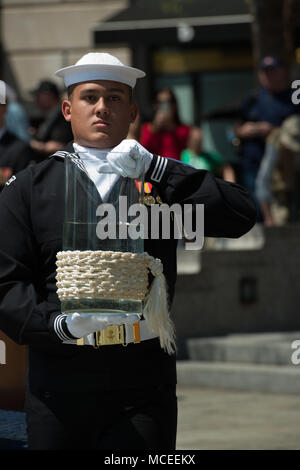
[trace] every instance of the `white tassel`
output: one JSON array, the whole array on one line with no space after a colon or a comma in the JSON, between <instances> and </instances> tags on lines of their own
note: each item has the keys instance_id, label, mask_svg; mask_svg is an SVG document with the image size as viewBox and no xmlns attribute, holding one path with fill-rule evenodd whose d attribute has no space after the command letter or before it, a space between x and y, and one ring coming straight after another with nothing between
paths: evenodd
<instances>
[{"instance_id":1,"label":"white tassel","mask_svg":"<svg viewBox=\"0 0 300 470\"><path fill-rule=\"evenodd\" d=\"M166 350L169 354L173 354L176 350L175 333L175 327L169 315L168 306L167 289L167 285L165 277L163 273L163 267L161 262L159 259L155 259L147 254L145 254L145 257L149 258L149 267L154 277L151 287L145 302L145 306L143 312L144 317L150 330L159 335L161 347Z\"/></svg>"}]
</instances>

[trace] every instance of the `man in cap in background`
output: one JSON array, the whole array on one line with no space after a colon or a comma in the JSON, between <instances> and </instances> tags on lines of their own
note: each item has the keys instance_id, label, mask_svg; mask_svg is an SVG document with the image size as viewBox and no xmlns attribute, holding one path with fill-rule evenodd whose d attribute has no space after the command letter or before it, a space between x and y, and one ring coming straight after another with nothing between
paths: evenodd
<instances>
[{"instance_id":1,"label":"man in cap in background","mask_svg":"<svg viewBox=\"0 0 300 470\"><path fill-rule=\"evenodd\" d=\"M35 99L35 103L41 115L42 120L38 127L34 136L30 141L31 147L37 152L36 156L36 160L42 160L56 151L64 148L66 144L73 140L73 137L70 124L65 121L61 112L61 96L58 88L54 82L47 80L42 80L32 92Z\"/></svg>"},{"instance_id":2,"label":"man in cap in background","mask_svg":"<svg viewBox=\"0 0 300 470\"><path fill-rule=\"evenodd\" d=\"M280 126L284 119L293 114L298 112L298 108L293 103L291 98L292 92L289 82L289 76L287 67L276 56L271 55L263 57L259 65L258 76L260 87L258 91L250 94L246 99L241 108L240 115L240 119L235 128L235 132L240 141L242 183L255 198L255 183L257 175L264 153L266 140L272 130ZM261 213L258 220L264 220Z\"/></svg>"},{"instance_id":3,"label":"man in cap in background","mask_svg":"<svg viewBox=\"0 0 300 470\"><path fill-rule=\"evenodd\" d=\"M13 174L26 168L35 158L35 153L28 144L28 143L23 140L11 132L7 127L6 117L10 100L7 91L7 86L5 82L0 81L0 94L5 95L0 97L0 172L0 191L1 191L6 182Z\"/></svg>"},{"instance_id":4,"label":"man in cap in background","mask_svg":"<svg viewBox=\"0 0 300 470\"><path fill-rule=\"evenodd\" d=\"M145 76L144 72L124 65L116 57L102 53L88 53L74 65L60 70L56 74L63 78L68 91L68 99L63 101L62 111L66 121L71 123L75 142L43 162L25 171L8 183L0 198L0 216L6 219L5 230L0 228L0 328L17 343L29 345L29 367L26 402L29 449L158 449L171 450L175 448L177 415L176 384L176 356L161 348L159 338L148 330L143 319L139 322L140 338L137 343L132 333L132 326L124 320L126 348L121 344L110 344L94 348L97 331L105 329L111 320L99 316L87 317L77 313L67 316L62 312L56 289L56 255L62 248L63 207L65 190L64 159L68 154L78 164L85 153L99 159L99 190L110 182L105 172L112 172L123 177L138 178L145 174L145 180L152 184L154 196L159 195L164 203L197 204L205 204L205 234L209 236L239 237L250 229L255 222L256 213L252 200L244 189L237 185L214 178L212 174L150 153L134 140L127 140L129 125L136 119L137 107L131 96L137 79ZM173 299L176 276L176 239L167 240L145 240L145 251L162 262L167 283L170 307ZM94 342L80 347L76 345L77 339L91 334ZM99 150L108 152L105 161L100 159ZM110 153L111 148L123 153ZM84 171L81 177L89 178Z\"/></svg>"}]
</instances>

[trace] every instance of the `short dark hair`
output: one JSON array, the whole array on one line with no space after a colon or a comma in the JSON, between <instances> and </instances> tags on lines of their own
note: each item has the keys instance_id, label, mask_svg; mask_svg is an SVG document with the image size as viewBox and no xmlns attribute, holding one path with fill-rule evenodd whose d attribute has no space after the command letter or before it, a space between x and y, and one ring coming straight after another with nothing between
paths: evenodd
<instances>
[{"instance_id":1,"label":"short dark hair","mask_svg":"<svg viewBox=\"0 0 300 470\"><path fill-rule=\"evenodd\" d=\"M57 86L54 82L47 80L43 80L39 82L38 86L34 89L30 91L32 95L33 94L36 94L45 92L50 93L51 93L57 97L58 99L60 96L60 92Z\"/></svg>"},{"instance_id":2,"label":"short dark hair","mask_svg":"<svg viewBox=\"0 0 300 470\"><path fill-rule=\"evenodd\" d=\"M77 84L72 84L74 85L70 85L67 89L67 95L69 100L71 99L73 92Z\"/></svg>"}]
</instances>

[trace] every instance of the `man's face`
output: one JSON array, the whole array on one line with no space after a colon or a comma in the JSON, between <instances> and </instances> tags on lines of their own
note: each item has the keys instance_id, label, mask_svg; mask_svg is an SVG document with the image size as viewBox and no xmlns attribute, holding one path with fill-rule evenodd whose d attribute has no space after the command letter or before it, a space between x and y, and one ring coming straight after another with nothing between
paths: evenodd
<instances>
[{"instance_id":1,"label":"man's face","mask_svg":"<svg viewBox=\"0 0 300 470\"><path fill-rule=\"evenodd\" d=\"M62 110L64 116L67 121L71 123L74 139L74 141L80 145L101 149L114 147L120 143L127 136L130 123L134 121L136 116L137 110L136 104L131 102L131 92L130 87L125 84L117 82L105 80L97 80L78 84L74 89L70 99L63 101Z\"/></svg>"},{"instance_id":2,"label":"man's face","mask_svg":"<svg viewBox=\"0 0 300 470\"><path fill-rule=\"evenodd\" d=\"M59 101L59 97L52 93L52 92L45 91L41 91L36 93L35 98L36 103L38 107L41 111L46 112L50 111L53 107L57 105Z\"/></svg>"},{"instance_id":3,"label":"man's face","mask_svg":"<svg viewBox=\"0 0 300 470\"><path fill-rule=\"evenodd\" d=\"M288 71L283 67L278 67L274 68L268 68L259 70L259 75L258 73L260 84L271 92L275 93L284 90L288 87Z\"/></svg>"}]
</instances>

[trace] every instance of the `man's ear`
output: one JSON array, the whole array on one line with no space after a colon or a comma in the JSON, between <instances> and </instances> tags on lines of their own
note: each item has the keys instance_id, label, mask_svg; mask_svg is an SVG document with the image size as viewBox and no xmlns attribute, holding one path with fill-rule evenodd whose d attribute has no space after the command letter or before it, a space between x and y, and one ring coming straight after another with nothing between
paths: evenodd
<instances>
[{"instance_id":1,"label":"man's ear","mask_svg":"<svg viewBox=\"0 0 300 470\"><path fill-rule=\"evenodd\" d=\"M132 103L131 106L131 122L132 124L135 120L137 116L138 112L138 108L136 103Z\"/></svg>"},{"instance_id":2,"label":"man's ear","mask_svg":"<svg viewBox=\"0 0 300 470\"><path fill-rule=\"evenodd\" d=\"M62 105L62 113L66 121L70 122L71 120L71 101L67 100L63 100Z\"/></svg>"}]
</instances>

